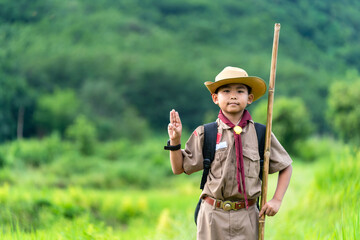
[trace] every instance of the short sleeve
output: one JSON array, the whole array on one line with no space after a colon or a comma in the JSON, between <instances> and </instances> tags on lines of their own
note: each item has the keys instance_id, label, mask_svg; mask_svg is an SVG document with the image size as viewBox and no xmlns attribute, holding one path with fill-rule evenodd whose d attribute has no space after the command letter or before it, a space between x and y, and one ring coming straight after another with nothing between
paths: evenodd
<instances>
[{"instance_id":1,"label":"short sleeve","mask_svg":"<svg viewBox=\"0 0 360 240\"><path fill-rule=\"evenodd\" d=\"M199 171L203 169L203 155L202 153L204 137L204 128L203 126L199 126L191 135L187 142L186 141L185 149L182 150L183 158L183 168L185 173L187 174L191 174L195 172Z\"/></svg>"},{"instance_id":2,"label":"short sleeve","mask_svg":"<svg viewBox=\"0 0 360 240\"><path fill-rule=\"evenodd\" d=\"M269 169L270 174L281 171L282 170L289 166L292 162L291 158L287 152L277 139L273 133L271 135L270 158Z\"/></svg>"}]
</instances>

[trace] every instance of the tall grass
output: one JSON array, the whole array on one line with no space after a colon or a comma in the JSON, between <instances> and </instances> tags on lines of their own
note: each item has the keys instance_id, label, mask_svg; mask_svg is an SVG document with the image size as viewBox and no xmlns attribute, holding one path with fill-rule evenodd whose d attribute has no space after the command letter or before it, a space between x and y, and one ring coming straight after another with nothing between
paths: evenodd
<instances>
[{"instance_id":1,"label":"tall grass","mask_svg":"<svg viewBox=\"0 0 360 240\"><path fill-rule=\"evenodd\" d=\"M59 139L53 138L51 144L40 144L33 140L29 144L36 147L36 154L31 152L30 147L22 148L26 141L0 147L0 151L6 163L0 171L0 239L130 239L175 239L196 240L196 228L193 218L194 211L200 191L199 186L201 174L172 176L167 154L161 150L162 143L156 139L142 144L141 152L135 152L139 145L124 141L110 143L97 147L98 151L93 156L81 156L66 143L56 151L51 150ZM266 217L266 239L333 239L337 240L360 239L360 209L357 204L360 194L360 152L330 140L310 139L308 145L319 143L320 149L311 147L305 155L310 159L304 162L294 159L294 167L293 176L279 213L274 217ZM270 175L268 199L271 199L276 185L277 175ZM26 159L30 159L37 154L44 154L44 160L39 161L40 165L28 164ZM135 174L141 181L131 183L131 174ZM61 149L68 149L64 153ZM65 184L58 184L60 180ZM124 149L133 150L128 152Z\"/></svg>"},{"instance_id":2,"label":"tall grass","mask_svg":"<svg viewBox=\"0 0 360 240\"><path fill-rule=\"evenodd\" d=\"M360 239L359 233L360 229L359 219L360 217L360 208L357 203L360 196L360 157L360 151L353 151L347 146L343 146L334 151L329 147L327 155L317 162L313 164L304 165L303 167L310 168L313 176L307 179L296 173L297 168L294 168L294 175L292 181L295 185L302 184L297 188L298 194L291 196L294 198L286 200L295 202L292 207L286 210L286 213L274 218L277 220L271 225L271 229L267 239Z\"/></svg>"},{"instance_id":3,"label":"tall grass","mask_svg":"<svg viewBox=\"0 0 360 240\"><path fill-rule=\"evenodd\" d=\"M32 189L31 195L23 189L9 189L6 202L2 204L1 221L0 235L1 239L140 239L189 239L188 233L195 237L196 232L194 223L189 224L189 220L192 219L193 209L196 205L198 194L190 184L171 190L156 190L142 191L138 190L114 191L87 190L76 188L50 191L46 193ZM36 208L36 215L33 210L40 199L48 204L44 209ZM17 207L21 205L29 206L18 211ZM34 221L39 222L34 226Z\"/></svg>"}]
</instances>

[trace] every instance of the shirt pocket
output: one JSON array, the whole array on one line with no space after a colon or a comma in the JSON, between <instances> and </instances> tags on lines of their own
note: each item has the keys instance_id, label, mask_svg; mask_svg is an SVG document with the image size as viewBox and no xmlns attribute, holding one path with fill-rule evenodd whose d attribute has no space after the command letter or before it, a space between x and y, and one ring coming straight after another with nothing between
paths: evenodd
<instances>
[{"instance_id":1,"label":"shirt pocket","mask_svg":"<svg viewBox=\"0 0 360 240\"><path fill-rule=\"evenodd\" d=\"M213 178L217 179L221 178L223 171L224 166L226 157L227 148L224 148L217 150L215 153L214 159L211 165L210 174Z\"/></svg>"},{"instance_id":2,"label":"shirt pocket","mask_svg":"<svg viewBox=\"0 0 360 240\"><path fill-rule=\"evenodd\" d=\"M245 170L245 176L252 178L257 178L259 177L260 169L260 159L259 154L256 150L250 149L243 149L243 158L245 167L244 172Z\"/></svg>"}]
</instances>

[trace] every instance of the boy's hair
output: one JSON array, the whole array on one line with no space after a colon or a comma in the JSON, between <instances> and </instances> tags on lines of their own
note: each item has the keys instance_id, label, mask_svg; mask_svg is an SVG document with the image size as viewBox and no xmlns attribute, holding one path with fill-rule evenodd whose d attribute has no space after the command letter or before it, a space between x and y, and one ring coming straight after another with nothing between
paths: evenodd
<instances>
[{"instance_id":1,"label":"boy's hair","mask_svg":"<svg viewBox=\"0 0 360 240\"><path fill-rule=\"evenodd\" d=\"M251 94L252 88L249 86L245 84L241 84L243 85L247 88L248 92L248 94ZM214 93L217 94L219 90L220 89L225 87L229 85L230 84L225 84L227 85L220 86L220 87L216 89Z\"/></svg>"}]
</instances>

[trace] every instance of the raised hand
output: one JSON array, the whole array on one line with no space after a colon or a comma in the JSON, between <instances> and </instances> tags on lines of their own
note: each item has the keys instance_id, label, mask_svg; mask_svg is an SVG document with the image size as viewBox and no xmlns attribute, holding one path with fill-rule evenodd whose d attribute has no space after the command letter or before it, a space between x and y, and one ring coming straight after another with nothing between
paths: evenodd
<instances>
[{"instance_id":1,"label":"raised hand","mask_svg":"<svg viewBox=\"0 0 360 240\"><path fill-rule=\"evenodd\" d=\"M182 127L181 121L179 116L178 112L173 109L174 110L170 111L170 122L168 126L168 132L170 140L172 145L176 144L180 144L181 139Z\"/></svg>"}]
</instances>

